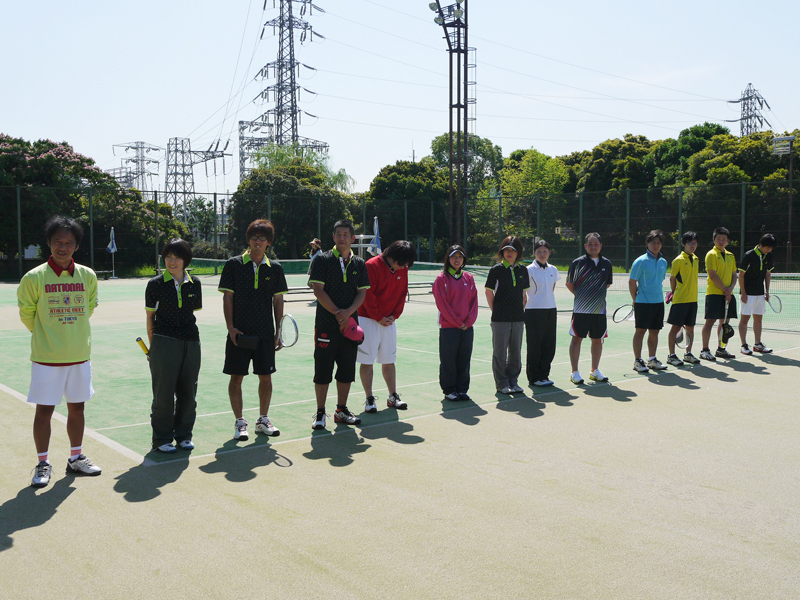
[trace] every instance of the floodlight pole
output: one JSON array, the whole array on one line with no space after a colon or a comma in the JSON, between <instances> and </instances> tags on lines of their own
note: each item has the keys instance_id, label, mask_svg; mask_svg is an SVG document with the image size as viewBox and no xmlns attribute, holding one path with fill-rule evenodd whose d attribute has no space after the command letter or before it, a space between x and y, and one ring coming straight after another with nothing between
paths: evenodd
<instances>
[{"instance_id":1,"label":"floodlight pole","mask_svg":"<svg viewBox=\"0 0 800 600\"><path fill-rule=\"evenodd\" d=\"M773 154L785 154L783 143L788 143L789 165L789 202L787 220L788 220L787 243L786 273L791 272L792 256L792 226L793 204L793 147L796 136L773 137ZM779 141L782 147L777 146Z\"/></svg>"}]
</instances>

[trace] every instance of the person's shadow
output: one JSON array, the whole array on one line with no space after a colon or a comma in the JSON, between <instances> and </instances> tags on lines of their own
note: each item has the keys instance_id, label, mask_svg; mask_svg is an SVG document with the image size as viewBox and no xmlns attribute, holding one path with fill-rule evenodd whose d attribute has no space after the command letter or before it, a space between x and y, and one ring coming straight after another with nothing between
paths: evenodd
<instances>
[{"instance_id":1,"label":"person's shadow","mask_svg":"<svg viewBox=\"0 0 800 600\"><path fill-rule=\"evenodd\" d=\"M733 371L744 373L750 373L758 375L768 375L770 374L768 370L765 366L755 363L747 361L735 360L730 360L722 364L722 365L729 368Z\"/></svg>"},{"instance_id":2,"label":"person's shadow","mask_svg":"<svg viewBox=\"0 0 800 600\"><path fill-rule=\"evenodd\" d=\"M569 391L556 385L550 386L537 387L530 396L537 401L545 404L552 403L557 406L568 407L574 406L574 402L578 397ZM582 389L580 388L572 388L575 389Z\"/></svg>"},{"instance_id":3,"label":"person's shadow","mask_svg":"<svg viewBox=\"0 0 800 600\"><path fill-rule=\"evenodd\" d=\"M800 366L800 361L782 356L773 354L761 354L760 357L764 363L779 366Z\"/></svg>"},{"instance_id":4,"label":"person's shadow","mask_svg":"<svg viewBox=\"0 0 800 600\"><path fill-rule=\"evenodd\" d=\"M716 379L728 383L734 383L738 380L730 376L726 371L700 364L702 365L695 365L692 369L692 374L705 379Z\"/></svg>"},{"instance_id":5,"label":"person's shadow","mask_svg":"<svg viewBox=\"0 0 800 600\"><path fill-rule=\"evenodd\" d=\"M457 421L465 425L472 426L476 425L480 422L480 418L489 413L471 399L467 401L456 401L442 400L442 409L441 416L446 419Z\"/></svg>"},{"instance_id":6,"label":"person's shadow","mask_svg":"<svg viewBox=\"0 0 800 600\"><path fill-rule=\"evenodd\" d=\"M229 440L216 450L214 461L198 468L202 471L209 474L224 473L226 480L233 482L245 482L256 478L256 469L273 464L279 467L293 467L293 462L287 457L278 453L270 444L270 438L258 435L253 443L243 447L235 440Z\"/></svg>"},{"instance_id":7,"label":"person's shadow","mask_svg":"<svg viewBox=\"0 0 800 600\"><path fill-rule=\"evenodd\" d=\"M0 508L0 552L10 549L14 543L12 535L18 531L43 525L55 515L59 507L75 490L71 485L73 478L62 478L57 480L50 486L41 490L28 486L20 490L16 496L6 501Z\"/></svg>"},{"instance_id":8,"label":"person's shadow","mask_svg":"<svg viewBox=\"0 0 800 600\"><path fill-rule=\"evenodd\" d=\"M412 424L406 421L399 420L399 416L396 410L389 409L378 414L385 421L365 426L362 416L362 423L361 436L367 439L374 440L384 438L400 444L416 444L425 441L422 437L412 434L414 428Z\"/></svg>"},{"instance_id":9,"label":"person's shadow","mask_svg":"<svg viewBox=\"0 0 800 600\"><path fill-rule=\"evenodd\" d=\"M176 482L189 465L189 460L187 459L179 460L152 465L141 464L133 467L117 477L114 487L115 492L123 494L126 501L131 502L143 502L151 500L157 497L161 494L160 488Z\"/></svg>"},{"instance_id":10,"label":"person's shadow","mask_svg":"<svg viewBox=\"0 0 800 600\"><path fill-rule=\"evenodd\" d=\"M304 457L313 460L328 460L331 466L338 467L348 466L354 462L354 455L364 452L371 447L359 433L364 434L346 425L341 425L332 432L317 430L312 432L311 441L311 450L302 454Z\"/></svg>"},{"instance_id":11,"label":"person's shadow","mask_svg":"<svg viewBox=\"0 0 800 600\"><path fill-rule=\"evenodd\" d=\"M524 396L501 401L497 404L497 408L506 412L518 414L521 417L529 419L535 418L545 415L543 410L547 406L532 397Z\"/></svg>"},{"instance_id":12,"label":"person's shadow","mask_svg":"<svg viewBox=\"0 0 800 600\"><path fill-rule=\"evenodd\" d=\"M687 390L698 390L702 388L693 381L681 376L680 374L680 370L674 371L662 372L648 377L648 382L658 386L667 387L678 387Z\"/></svg>"},{"instance_id":13,"label":"person's shadow","mask_svg":"<svg viewBox=\"0 0 800 600\"><path fill-rule=\"evenodd\" d=\"M585 395L597 398L609 398L618 402L631 402L637 395L635 392L623 389L607 383L598 384L585 386L583 390Z\"/></svg>"}]
</instances>

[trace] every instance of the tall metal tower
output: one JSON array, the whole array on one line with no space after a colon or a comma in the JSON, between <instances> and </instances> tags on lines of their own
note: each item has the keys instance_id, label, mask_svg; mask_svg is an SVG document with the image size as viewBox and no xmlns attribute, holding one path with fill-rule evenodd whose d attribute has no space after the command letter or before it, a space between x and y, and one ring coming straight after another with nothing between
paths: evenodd
<instances>
[{"instance_id":1,"label":"tall metal tower","mask_svg":"<svg viewBox=\"0 0 800 600\"><path fill-rule=\"evenodd\" d=\"M741 116L739 120L740 124L740 136L744 137L756 132L760 131L765 122L771 128L771 124L761 115L761 111L765 106L771 110L767 102L753 86L750 82L739 100L731 101L727 101L730 103L741 103ZM736 122L734 119L726 122Z\"/></svg>"},{"instance_id":2,"label":"tall metal tower","mask_svg":"<svg viewBox=\"0 0 800 600\"><path fill-rule=\"evenodd\" d=\"M216 149L213 143L207 151L192 151L189 138L174 137L169 139L166 155L165 202L171 202L175 208L181 200L185 205L186 197L194 194L194 182L193 165L218 159L231 154L225 154L228 144L223 149L219 150L220 141L216 143Z\"/></svg>"},{"instance_id":3,"label":"tall metal tower","mask_svg":"<svg viewBox=\"0 0 800 600\"><path fill-rule=\"evenodd\" d=\"M148 177L158 176L158 167L159 161L145 156L151 152L161 152L165 149L139 141L131 143L114 145L113 148L122 148L124 152L134 151L134 157L122 158L122 165L132 164L131 173L133 181L133 187L144 193L148 189L147 182ZM151 171L148 165L155 165L156 171Z\"/></svg>"},{"instance_id":4,"label":"tall metal tower","mask_svg":"<svg viewBox=\"0 0 800 600\"><path fill-rule=\"evenodd\" d=\"M314 8L319 12L324 12L321 8L313 4L311 0L273 0L273 6L280 3L280 13L278 18L265 22L262 37L265 29L270 26L278 30L279 38L278 59L263 66L256 77L266 79L271 76L275 78L276 83L264 89L255 99L270 102L270 96L274 97L275 108L268 110L253 121L239 121L240 180L244 178L251 169L248 164L256 150L269 144L290 145L324 151L328 149L327 143L299 136L298 127L302 111L297 106L298 93L300 89L296 79L301 63L295 59L294 40L295 32L299 32L301 43L308 38L312 41L315 34L311 25L301 18L308 10L309 16ZM299 17L294 16L293 5L299 5ZM247 133L264 133L267 135L251 136Z\"/></svg>"},{"instance_id":5,"label":"tall metal tower","mask_svg":"<svg viewBox=\"0 0 800 600\"><path fill-rule=\"evenodd\" d=\"M135 187L134 184L133 171L128 167L121 166L123 167L106 170L105 172L113 177L123 189L129 189Z\"/></svg>"},{"instance_id":6,"label":"tall metal tower","mask_svg":"<svg viewBox=\"0 0 800 600\"><path fill-rule=\"evenodd\" d=\"M466 205L469 191L468 174L470 156L468 141L470 126L474 128L476 103L475 90L476 49L468 47L468 0L457 0L452 4L443 6L440 0L429 3L429 8L436 13L434 22L443 28L450 58L449 68L450 82L449 106L450 110L449 135L449 187L450 217L449 221L451 242L462 243L462 231L461 226L463 217L463 239L466 244Z\"/></svg>"}]
</instances>

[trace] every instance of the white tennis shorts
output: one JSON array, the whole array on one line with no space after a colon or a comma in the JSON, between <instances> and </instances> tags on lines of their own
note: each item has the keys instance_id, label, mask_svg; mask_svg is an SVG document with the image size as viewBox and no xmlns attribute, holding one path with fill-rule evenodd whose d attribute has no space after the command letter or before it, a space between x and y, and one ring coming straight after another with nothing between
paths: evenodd
<instances>
[{"instance_id":1,"label":"white tennis shorts","mask_svg":"<svg viewBox=\"0 0 800 600\"><path fill-rule=\"evenodd\" d=\"M741 315L764 315L766 311L766 303L764 295L755 296L749 295L746 303L741 301L740 311Z\"/></svg>"},{"instance_id":2,"label":"white tennis shorts","mask_svg":"<svg viewBox=\"0 0 800 600\"><path fill-rule=\"evenodd\" d=\"M364 342L358 347L357 362L361 364L372 364L376 362L380 364L392 364L396 362L397 340L396 324L394 322L385 328L376 321L365 317L359 317L359 324L364 332Z\"/></svg>"},{"instance_id":3,"label":"white tennis shorts","mask_svg":"<svg viewBox=\"0 0 800 600\"><path fill-rule=\"evenodd\" d=\"M61 367L47 366L33 362L31 372L31 383L27 401L36 404L52 406L60 405L63 397L69 403L81 403L90 399L94 393L91 379L91 369L90 360L79 364Z\"/></svg>"}]
</instances>

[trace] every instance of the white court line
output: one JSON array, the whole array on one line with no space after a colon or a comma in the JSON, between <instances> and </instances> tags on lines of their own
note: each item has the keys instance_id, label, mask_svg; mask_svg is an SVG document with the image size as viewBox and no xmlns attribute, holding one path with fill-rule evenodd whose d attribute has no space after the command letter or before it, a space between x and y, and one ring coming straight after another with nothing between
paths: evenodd
<instances>
[{"instance_id":1,"label":"white court line","mask_svg":"<svg viewBox=\"0 0 800 600\"><path fill-rule=\"evenodd\" d=\"M109 448L128 458L145 466L154 466L156 462L143 456L90 428L85 428L84 435L97 441ZM36 405L28 402L26 396L0 383L0 390L16 398L32 408ZM66 424L67 418L54 410L53 417L59 422Z\"/></svg>"}]
</instances>

